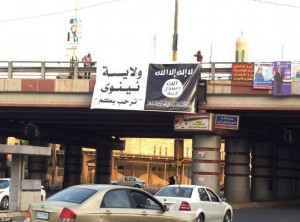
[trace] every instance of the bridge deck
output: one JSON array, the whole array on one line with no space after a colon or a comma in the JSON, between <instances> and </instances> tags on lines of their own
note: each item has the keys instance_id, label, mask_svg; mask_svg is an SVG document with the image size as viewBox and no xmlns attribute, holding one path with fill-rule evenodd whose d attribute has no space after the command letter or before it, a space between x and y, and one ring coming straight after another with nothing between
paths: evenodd
<instances>
[{"instance_id":1,"label":"bridge deck","mask_svg":"<svg viewBox=\"0 0 300 222\"><path fill-rule=\"evenodd\" d=\"M0 130L9 136L13 135L19 138L25 138L24 128L29 122L38 126L41 136L46 140L59 142L66 141L71 141L77 144L81 143L93 145L98 144L103 138L120 137L191 138L194 133L184 132L177 132L173 130L174 113L127 111L90 109L91 100L96 79L78 79L76 75L71 79L58 79L57 76L68 74L71 70L78 73L88 71L96 73L96 66L89 70L79 67L75 68L56 63L39 62L34 66L29 61L24 64L17 62L7 62L8 67L4 67L0 61L2 71L6 70L0 81ZM291 82L292 89L291 96L279 97L272 96L272 90L254 90L251 81L240 82L230 80L230 64L224 64L223 68L216 65L207 64L211 67L203 67L202 74L207 76L207 95L206 102L199 103L198 110L207 112L240 115L240 131L234 131L223 130L216 132L223 136L244 136L258 138L282 139L284 134L285 130L292 130L294 141L300 136L300 81Z\"/></svg>"}]
</instances>

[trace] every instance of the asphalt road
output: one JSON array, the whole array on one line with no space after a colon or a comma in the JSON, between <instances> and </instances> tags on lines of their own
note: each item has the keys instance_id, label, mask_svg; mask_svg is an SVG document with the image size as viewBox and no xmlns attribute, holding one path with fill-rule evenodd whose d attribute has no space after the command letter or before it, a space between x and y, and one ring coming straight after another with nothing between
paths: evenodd
<instances>
[{"instance_id":1,"label":"asphalt road","mask_svg":"<svg viewBox=\"0 0 300 222\"><path fill-rule=\"evenodd\" d=\"M299 222L300 220L300 205L291 205L289 206L272 207L256 208L251 208L235 209L234 212L233 222L251 222L255 221L256 222Z\"/></svg>"},{"instance_id":2,"label":"asphalt road","mask_svg":"<svg viewBox=\"0 0 300 222\"><path fill-rule=\"evenodd\" d=\"M257 204L246 204L234 205L233 214L233 222L300 222L300 201L291 202L289 203L275 203L278 205L267 205L273 203L271 202L267 204L263 203ZM24 222L24 217L17 217L13 218L13 222Z\"/></svg>"}]
</instances>

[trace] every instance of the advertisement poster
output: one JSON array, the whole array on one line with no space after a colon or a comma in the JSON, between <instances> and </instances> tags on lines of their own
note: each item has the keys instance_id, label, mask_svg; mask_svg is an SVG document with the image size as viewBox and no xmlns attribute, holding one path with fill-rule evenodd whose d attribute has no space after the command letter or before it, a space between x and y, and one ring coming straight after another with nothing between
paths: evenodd
<instances>
[{"instance_id":1,"label":"advertisement poster","mask_svg":"<svg viewBox=\"0 0 300 222\"><path fill-rule=\"evenodd\" d=\"M196 93L198 82L200 75L200 64L198 63L196 64L149 64L147 87L145 103L145 110L151 110L162 111L175 112L196 113Z\"/></svg>"},{"instance_id":2,"label":"advertisement poster","mask_svg":"<svg viewBox=\"0 0 300 222\"><path fill-rule=\"evenodd\" d=\"M254 69L254 73L253 88L256 89L272 89L273 77L273 63L255 63Z\"/></svg>"},{"instance_id":3,"label":"advertisement poster","mask_svg":"<svg viewBox=\"0 0 300 222\"><path fill-rule=\"evenodd\" d=\"M275 61L277 62L273 62L273 73L274 77L273 86L273 95L276 96L286 96L291 95L291 62L289 61Z\"/></svg>"},{"instance_id":4,"label":"advertisement poster","mask_svg":"<svg viewBox=\"0 0 300 222\"><path fill-rule=\"evenodd\" d=\"M78 46L80 41L81 37L82 24L80 19L76 18L71 18L69 24L69 29L67 33L67 48L70 49L77 49Z\"/></svg>"},{"instance_id":5,"label":"advertisement poster","mask_svg":"<svg viewBox=\"0 0 300 222\"><path fill-rule=\"evenodd\" d=\"M292 79L295 81L300 81L300 64L299 62L297 63L292 63L291 66L292 72L291 70Z\"/></svg>"},{"instance_id":6,"label":"advertisement poster","mask_svg":"<svg viewBox=\"0 0 300 222\"><path fill-rule=\"evenodd\" d=\"M213 119L213 114L209 113L200 113L196 114L181 114L175 115L174 124L174 130L177 131L212 131Z\"/></svg>"}]
</instances>

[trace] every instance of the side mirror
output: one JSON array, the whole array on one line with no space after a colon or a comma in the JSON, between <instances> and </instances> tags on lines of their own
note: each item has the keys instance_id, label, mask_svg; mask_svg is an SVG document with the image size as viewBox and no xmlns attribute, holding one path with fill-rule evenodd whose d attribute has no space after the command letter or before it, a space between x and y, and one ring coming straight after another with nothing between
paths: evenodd
<instances>
[{"instance_id":1,"label":"side mirror","mask_svg":"<svg viewBox=\"0 0 300 222\"><path fill-rule=\"evenodd\" d=\"M222 202L226 202L226 198L224 197L222 197L221 200Z\"/></svg>"},{"instance_id":2,"label":"side mirror","mask_svg":"<svg viewBox=\"0 0 300 222\"><path fill-rule=\"evenodd\" d=\"M168 211L169 210L167 206L164 204L163 203L162 208L163 212Z\"/></svg>"}]
</instances>

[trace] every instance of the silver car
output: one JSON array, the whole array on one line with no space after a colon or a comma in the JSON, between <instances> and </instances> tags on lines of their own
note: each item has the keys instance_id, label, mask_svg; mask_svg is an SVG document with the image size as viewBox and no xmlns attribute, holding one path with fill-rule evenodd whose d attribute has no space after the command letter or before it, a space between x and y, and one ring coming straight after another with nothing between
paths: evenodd
<instances>
[{"instance_id":1,"label":"silver car","mask_svg":"<svg viewBox=\"0 0 300 222\"><path fill-rule=\"evenodd\" d=\"M195 218L179 212L169 212L164 205L149 193L141 189L132 187L103 184L90 184L88 185L78 185L67 188L51 196L45 201L31 203L28 212L28 217L25 221L38 222L76 222L97 222L101 221L110 222L151 222L155 221L166 222L195 222Z\"/></svg>"},{"instance_id":2,"label":"silver car","mask_svg":"<svg viewBox=\"0 0 300 222\"><path fill-rule=\"evenodd\" d=\"M119 180L111 181L110 183L114 185L121 185L135 187L140 188L144 188L145 186L145 181L133 176L125 176Z\"/></svg>"},{"instance_id":3,"label":"silver car","mask_svg":"<svg viewBox=\"0 0 300 222\"><path fill-rule=\"evenodd\" d=\"M233 217L233 211L231 205L224 201L226 199L222 199L209 188L204 186L192 185L170 185L163 188L155 194L155 197L168 207L169 211L180 211L193 216L197 222L231 222Z\"/></svg>"}]
</instances>

